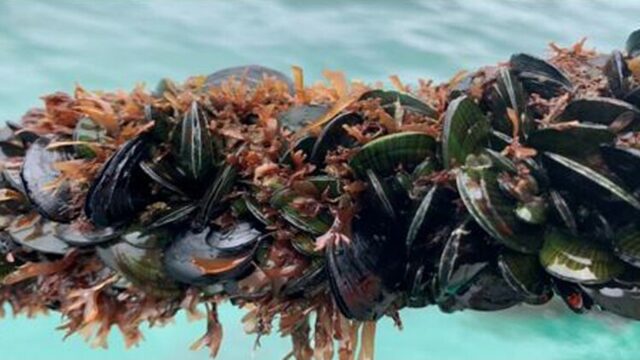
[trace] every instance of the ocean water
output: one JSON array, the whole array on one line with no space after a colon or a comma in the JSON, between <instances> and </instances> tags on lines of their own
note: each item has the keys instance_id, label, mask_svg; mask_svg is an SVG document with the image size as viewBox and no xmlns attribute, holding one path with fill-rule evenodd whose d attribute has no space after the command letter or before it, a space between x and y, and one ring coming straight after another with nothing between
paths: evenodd
<instances>
[{"instance_id":1,"label":"ocean water","mask_svg":"<svg viewBox=\"0 0 640 360\"><path fill-rule=\"evenodd\" d=\"M503 60L516 51L543 55L550 40L566 46L586 35L589 45L605 52L622 47L628 33L638 27L639 1L396 1L374 0L350 1L190 1L0 1L0 120L16 119L30 107L39 104L39 96L56 90L71 91L77 82L90 89L129 89L141 81L151 87L163 76L181 80L192 74L205 74L227 66L258 63L288 72L291 65L303 65L307 81L321 81L322 69L342 69L349 77L371 82L396 74L408 84L420 77L444 81L460 69L469 69ZM579 316L565 311L559 303L543 307L521 307L497 313L466 312L442 315L436 308L403 311L404 330L399 332L387 318L379 324L376 353L379 359L581 359L637 359L640 355L640 325L612 316L593 315ZM64 341L56 327L62 320L55 313L35 319L5 317L0 320L0 360L77 359L207 359L207 351L191 352L187 347L204 332L204 321L189 323L180 315L173 325L145 330L146 340L136 348L126 351L118 334L112 333L109 350L92 349L77 335ZM254 349L255 337L244 335L240 322L242 312L225 305L220 311L225 334L220 359L280 359L289 352L289 342L275 334L260 340L261 347Z\"/></svg>"}]
</instances>

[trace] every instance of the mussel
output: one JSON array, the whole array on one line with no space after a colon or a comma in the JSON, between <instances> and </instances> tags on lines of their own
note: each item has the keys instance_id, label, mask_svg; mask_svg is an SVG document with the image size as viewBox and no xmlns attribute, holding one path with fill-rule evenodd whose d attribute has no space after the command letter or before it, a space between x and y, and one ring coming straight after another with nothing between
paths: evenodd
<instances>
[{"instance_id":1,"label":"mussel","mask_svg":"<svg viewBox=\"0 0 640 360\"><path fill-rule=\"evenodd\" d=\"M221 230L214 228L209 228L199 232L189 230L179 234L170 246L166 249L164 257L164 268L171 277L182 283L204 286L214 284L222 281L240 278L251 270L252 257L260 240L264 237L263 233L248 223L242 222L229 229Z\"/></svg>"},{"instance_id":2,"label":"mussel","mask_svg":"<svg viewBox=\"0 0 640 360\"><path fill-rule=\"evenodd\" d=\"M56 163L72 159L72 154L64 149L47 149L52 139L45 137L41 137L30 146L25 156L20 174L24 189L28 197L42 215L51 220L59 222L68 222L79 215L79 207L72 202L69 180L61 178L60 174L55 167Z\"/></svg>"},{"instance_id":3,"label":"mussel","mask_svg":"<svg viewBox=\"0 0 640 360\"><path fill-rule=\"evenodd\" d=\"M329 282L333 296L341 312L348 318L363 321L370 321L379 319L389 308L399 294L398 290L402 279L402 269L404 253L403 242L395 236L391 227L380 221L372 221L363 214L353 219L352 230L353 234L349 243L340 242L330 243L326 251L326 257Z\"/></svg>"}]
</instances>

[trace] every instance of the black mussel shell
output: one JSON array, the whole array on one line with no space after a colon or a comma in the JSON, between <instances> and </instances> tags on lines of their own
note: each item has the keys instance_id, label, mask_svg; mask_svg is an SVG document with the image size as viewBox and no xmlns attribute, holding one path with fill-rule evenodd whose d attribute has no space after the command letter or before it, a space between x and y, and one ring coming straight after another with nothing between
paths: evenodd
<instances>
[{"instance_id":1,"label":"black mussel shell","mask_svg":"<svg viewBox=\"0 0 640 360\"><path fill-rule=\"evenodd\" d=\"M80 220L67 224L57 224L55 227L54 235L59 239L72 246L80 247L85 246L91 246L107 242L116 238L121 235L122 230L111 227L104 227L96 228L92 223Z\"/></svg>"},{"instance_id":2,"label":"black mussel shell","mask_svg":"<svg viewBox=\"0 0 640 360\"><path fill-rule=\"evenodd\" d=\"M594 303L598 305L604 310L629 319L640 320L640 306L637 305L640 301L640 288L636 286L626 286L614 282L606 284L591 286L581 286L582 290L592 299Z\"/></svg>"},{"instance_id":3,"label":"black mussel shell","mask_svg":"<svg viewBox=\"0 0 640 360\"><path fill-rule=\"evenodd\" d=\"M45 219L41 217L37 216L27 222L16 221L10 226L6 230L14 242L24 247L44 254L61 255L65 255L70 248L68 244L62 241L55 236L55 231L56 223Z\"/></svg>"},{"instance_id":4,"label":"black mussel shell","mask_svg":"<svg viewBox=\"0 0 640 360\"><path fill-rule=\"evenodd\" d=\"M632 113L636 121L640 116L640 109L632 105L625 101L613 98L599 97L590 97L573 100L569 103L561 114L557 118L558 121L571 121L576 120L583 122L597 124L610 125L621 115L628 112Z\"/></svg>"},{"instance_id":5,"label":"black mussel shell","mask_svg":"<svg viewBox=\"0 0 640 360\"><path fill-rule=\"evenodd\" d=\"M237 174L237 171L234 165L226 164L218 172L215 179L208 188L200 202L198 211L193 222L193 226L197 229L201 230L206 226L207 222L211 220L222 208L221 208L224 198L233 188Z\"/></svg>"},{"instance_id":6,"label":"black mussel shell","mask_svg":"<svg viewBox=\"0 0 640 360\"><path fill-rule=\"evenodd\" d=\"M152 234L143 235L138 229L124 234L123 240L96 247L96 254L105 264L126 278L131 284L149 294L159 297L172 297L180 294L180 286L172 280L163 267L164 246L170 239L169 232L158 230Z\"/></svg>"},{"instance_id":7,"label":"black mussel shell","mask_svg":"<svg viewBox=\"0 0 640 360\"><path fill-rule=\"evenodd\" d=\"M566 190L576 194L586 196L595 200L606 201L615 201L625 205L635 211L640 210L640 202L628 191L607 177L585 165L558 154L548 152L544 153L543 162L548 171L553 187Z\"/></svg>"},{"instance_id":8,"label":"black mussel shell","mask_svg":"<svg viewBox=\"0 0 640 360\"><path fill-rule=\"evenodd\" d=\"M145 119L148 123L153 122L154 126L151 132L153 138L158 141L166 141L170 139L172 133L175 129L175 120L171 117L169 113L163 111L147 103L144 108Z\"/></svg>"},{"instance_id":9,"label":"black mussel shell","mask_svg":"<svg viewBox=\"0 0 640 360\"><path fill-rule=\"evenodd\" d=\"M492 267L487 267L482 270L464 287L458 290L454 296L450 297L444 302L439 302L438 304L441 310L449 313L458 310L469 309L479 311L494 311L503 310L514 306L524 301L523 297L510 286L496 269Z\"/></svg>"},{"instance_id":10,"label":"black mussel shell","mask_svg":"<svg viewBox=\"0 0 640 360\"><path fill-rule=\"evenodd\" d=\"M527 97L522 84L518 77L515 75L513 71L507 68L500 68L496 80L492 93L489 94L490 105L492 112L492 120L493 128L507 134L513 134L513 125L508 112L509 108L513 111L519 122L519 135L525 137L534 126L533 121L527 112Z\"/></svg>"},{"instance_id":11,"label":"black mussel shell","mask_svg":"<svg viewBox=\"0 0 640 360\"><path fill-rule=\"evenodd\" d=\"M209 129L207 115L194 100L189 110L185 114L181 124L180 140L176 156L180 167L188 179L194 182L194 184L200 184L209 179L210 175L215 171L215 157L216 155L212 136Z\"/></svg>"},{"instance_id":12,"label":"black mussel shell","mask_svg":"<svg viewBox=\"0 0 640 360\"><path fill-rule=\"evenodd\" d=\"M376 211L376 212L386 217L390 220L396 220L397 218L396 210L397 206L396 199L393 192L386 183L384 179L379 177L370 169L367 170L368 187L367 192L370 203Z\"/></svg>"},{"instance_id":13,"label":"black mussel shell","mask_svg":"<svg viewBox=\"0 0 640 360\"><path fill-rule=\"evenodd\" d=\"M630 189L634 190L640 188L640 150L632 148L618 147L607 145L603 145L600 149L602 157L608 168L618 176Z\"/></svg>"},{"instance_id":14,"label":"black mussel shell","mask_svg":"<svg viewBox=\"0 0 640 360\"><path fill-rule=\"evenodd\" d=\"M177 205L172 208L154 220L145 227L148 229L154 229L163 227L168 226L172 226L185 223L191 219L191 215L195 213L198 209L198 205L193 203L187 203L185 204Z\"/></svg>"},{"instance_id":15,"label":"black mussel shell","mask_svg":"<svg viewBox=\"0 0 640 360\"><path fill-rule=\"evenodd\" d=\"M278 120L281 126L285 127L294 132L310 124L327 113L330 108L326 105L317 105L305 104L303 105L296 105L292 106L278 116Z\"/></svg>"},{"instance_id":16,"label":"black mussel shell","mask_svg":"<svg viewBox=\"0 0 640 360\"><path fill-rule=\"evenodd\" d=\"M282 295L290 297L297 297L301 296L309 299L326 285L327 275L325 262L321 260L314 260L309 266L302 275L286 283L281 290Z\"/></svg>"},{"instance_id":17,"label":"black mussel shell","mask_svg":"<svg viewBox=\"0 0 640 360\"><path fill-rule=\"evenodd\" d=\"M540 234L541 228L527 224L516 217L517 203L500 190L498 174L490 159L485 154L477 157L469 157L466 165L457 175L457 188L465 207L483 229L499 242L513 250L526 253L536 253L540 248L542 241Z\"/></svg>"},{"instance_id":18,"label":"black mussel shell","mask_svg":"<svg viewBox=\"0 0 640 360\"><path fill-rule=\"evenodd\" d=\"M401 240L395 238L391 226L375 219L368 218L366 212L362 212L359 216L354 219L352 225L353 234L350 243L341 242L331 243L327 246L326 255L327 267L331 291L340 311L348 318L363 321L371 321L379 319L388 309L398 296L398 288L402 279L402 271L404 248Z\"/></svg>"},{"instance_id":19,"label":"black mussel shell","mask_svg":"<svg viewBox=\"0 0 640 360\"><path fill-rule=\"evenodd\" d=\"M628 226L617 233L613 242L614 253L622 260L636 267L640 267L640 231L634 226Z\"/></svg>"},{"instance_id":20,"label":"black mussel shell","mask_svg":"<svg viewBox=\"0 0 640 360\"><path fill-rule=\"evenodd\" d=\"M640 30L635 30L635 31L631 33L628 37L626 41L625 47L628 55L631 57L635 57L639 55L640 53Z\"/></svg>"},{"instance_id":21,"label":"black mussel shell","mask_svg":"<svg viewBox=\"0 0 640 360\"><path fill-rule=\"evenodd\" d=\"M552 296L550 284L548 276L543 270L536 255L521 254L516 252L505 250L498 256L498 267L503 277L509 285L529 303L539 304L550 300Z\"/></svg>"},{"instance_id":22,"label":"black mussel shell","mask_svg":"<svg viewBox=\"0 0 640 360\"><path fill-rule=\"evenodd\" d=\"M294 85L290 78L276 70L259 65L249 65L245 66L241 66L228 68L217 71L207 76L205 83L205 87L209 88L214 87L218 87L232 79L243 82L251 90L255 89L265 78L271 78L283 83L287 86L290 94L294 94Z\"/></svg>"},{"instance_id":23,"label":"black mussel shell","mask_svg":"<svg viewBox=\"0 0 640 360\"><path fill-rule=\"evenodd\" d=\"M344 113L339 115L328 123L323 129L314 145L310 155L310 161L316 164L322 164L328 152L335 149L339 146L345 147L346 148L355 146L357 144L354 138L350 136L344 128L344 126L352 126L363 122L363 118L356 113Z\"/></svg>"},{"instance_id":24,"label":"black mussel shell","mask_svg":"<svg viewBox=\"0 0 640 360\"><path fill-rule=\"evenodd\" d=\"M553 277L551 280L553 290L563 301L571 311L580 314L584 313L591 309L593 305L593 301L589 295L585 293L579 285L561 280Z\"/></svg>"},{"instance_id":25,"label":"black mussel shell","mask_svg":"<svg viewBox=\"0 0 640 360\"><path fill-rule=\"evenodd\" d=\"M462 289L466 287L479 273L488 266L491 260L489 256L493 250L488 243L485 234L475 225L471 219L464 219L451 233L445 244L440 256L439 262L437 266L437 296L439 303L449 297L454 296Z\"/></svg>"},{"instance_id":26,"label":"black mussel shell","mask_svg":"<svg viewBox=\"0 0 640 360\"><path fill-rule=\"evenodd\" d=\"M25 149L24 145L16 136L14 131L8 126L0 129L0 159L5 160L9 158L18 157L23 157L25 153Z\"/></svg>"},{"instance_id":27,"label":"black mussel shell","mask_svg":"<svg viewBox=\"0 0 640 360\"><path fill-rule=\"evenodd\" d=\"M375 99L380 99L380 104L390 116L395 116L396 111L398 106L402 107L403 109L435 119L438 118L438 114L436 110L413 95L408 93L391 90L386 90L376 89L365 92L360 98L360 100Z\"/></svg>"},{"instance_id":28,"label":"black mussel shell","mask_svg":"<svg viewBox=\"0 0 640 360\"><path fill-rule=\"evenodd\" d=\"M47 218L59 222L68 222L79 215L79 209L72 205L70 189L68 182L59 180L60 173L55 168L56 163L72 159L72 155L61 149L55 149L51 150L47 149L52 140L50 138L42 137L33 143L26 153L21 171L22 182L27 195L38 211Z\"/></svg>"},{"instance_id":29,"label":"black mussel shell","mask_svg":"<svg viewBox=\"0 0 640 360\"><path fill-rule=\"evenodd\" d=\"M560 229L551 229L546 231L544 245L539 254L540 262L547 272L557 278L571 282L585 284L600 284L605 283L624 272L624 263L615 257L612 252L601 244L586 238L572 235Z\"/></svg>"},{"instance_id":30,"label":"black mussel shell","mask_svg":"<svg viewBox=\"0 0 640 360\"><path fill-rule=\"evenodd\" d=\"M85 214L95 225L105 227L131 221L133 216L148 200L146 196L148 191L148 186L138 171L140 162L148 156L148 139L143 135L128 142L115 153L111 157L103 167L89 190L85 204Z\"/></svg>"},{"instance_id":31,"label":"black mussel shell","mask_svg":"<svg viewBox=\"0 0 640 360\"><path fill-rule=\"evenodd\" d=\"M177 168L173 168L161 161L157 162L149 161L141 161L139 165L143 172L162 187L181 196L187 197L188 195L183 191L182 186L179 185L186 175Z\"/></svg>"},{"instance_id":32,"label":"black mussel shell","mask_svg":"<svg viewBox=\"0 0 640 360\"><path fill-rule=\"evenodd\" d=\"M405 171L411 171L419 164L423 162L426 158L434 155L436 151L436 140L432 137L424 133L407 131L393 134L380 137L364 145L349 161L349 165L356 175L361 178L365 178L367 169L373 170L377 175L384 176L394 175L400 165Z\"/></svg>"},{"instance_id":33,"label":"black mussel shell","mask_svg":"<svg viewBox=\"0 0 640 360\"><path fill-rule=\"evenodd\" d=\"M537 130L531 133L527 139L527 145L534 148L539 151L547 151L576 159L583 159L598 153L600 145L607 144L612 144L615 136L605 125L595 124L577 124L574 126L557 128L555 127L550 127Z\"/></svg>"},{"instance_id":34,"label":"black mussel shell","mask_svg":"<svg viewBox=\"0 0 640 360\"><path fill-rule=\"evenodd\" d=\"M411 219L407 232L406 241L407 251L411 251L412 247L425 242L430 237L426 235L432 233L452 218L455 208L453 201L454 197L453 191L440 185L434 185L421 200Z\"/></svg>"},{"instance_id":35,"label":"black mussel shell","mask_svg":"<svg viewBox=\"0 0 640 360\"><path fill-rule=\"evenodd\" d=\"M564 227L573 235L578 235L578 227L574 211L569 203L563 194L555 190L550 190L549 195L550 203L554 211L552 213L557 216L558 222Z\"/></svg>"},{"instance_id":36,"label":"black mussel shell","mask_svg":"<svg viewBox=\"0 0 640 360\"><path fill-rule=\"evenodd\" d=\"M442 155L444 166L448 168L464 164L468 155L477 153L484 148L487 144L490 129L490 125L488 119L484 115L478 105L469 97L463 96L457 98L449 104L446 112L443 126L442 143Z\"/></svg>"},{"instance_id":37,"label":"black mussel shell","mask_svg":"<svg viewBox=\"0 0 640 360\"><path fill-rule=\"evenodd\" d=\"M23 182L21 176L21 171L17 169L11 168L4 168L2 171L2 178L3 182L10 188L15 190L21 193L25 196L27 196L26 190Z\"/></svg>"},{"instance_id":38,"label":"black mussel shell","mask_svg":"<svg viewBox=\"0 0 640 360\"><path fill-rule=\"evenodd\" d=\"M16 260L9 262L6 255L16 250L19 246L12 238L7 232L3 231L0 234L0 283L2 282L3 278L14 270L21 263Z\"/></svg>"},{"instance_id":39,"label":"black mussel shell","mask_svg":"<svg viewBox=\"0 0 640 360\"><path fill-rule=\"evenodd\" d=\"M327 211L321 211L314 218L293 206L293 202L300 197L296 192L286 187L284 187L274 192L270 200L271 206L278 210L283 219L296 228L312 235L319 236L327 232L330 228L333 221L331 214Z\"/></svg>"},{"instance_id":40,"label":"black mussel shell","mask_svg":"<svg viewBox=\"0 0 640 360\"><path fill-rule=\"evenodd\" d=\"M510 62L511 68L518 76L522 82L525 89L528 93L536 93L545 98L550 98L559 95L572 89L572 84L564 74L557 68L548 62L533 56L521 53L512 55Z\"/></svg>"},{"instance_id":41,"label":"black mussel shell","mask_svg":"<svg viewBox=\"0 0 640 360\"><path fill-rule=\"evenodd\" d=\"M200 232L188 231L178 235L170 246L166 249L164 259L164 268L171 277L182 283L197 285L211 285L224 280L239 279L250 271L254 253L263 234L248 223L242 222L230 229L223 231L212 228L208 228Z\"/></svg>"},{"instance_id":42,"label":"black mussel shell","mask_svg":"<svg viewBox=\"0 0 640 360\"><path fill-rule=\"evenodd\" d=\"M631 71L629 69L623 55L620 51L614 50L611 55L604 68L604 72L608 80L609 89L616 98L624 98L629 91Z\"/></svg>"}]
</instances>

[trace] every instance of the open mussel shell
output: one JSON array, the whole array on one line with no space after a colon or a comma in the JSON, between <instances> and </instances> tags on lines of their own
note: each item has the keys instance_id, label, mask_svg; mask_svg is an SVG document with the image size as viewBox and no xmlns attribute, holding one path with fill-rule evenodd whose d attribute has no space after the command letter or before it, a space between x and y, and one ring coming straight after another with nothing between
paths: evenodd
<instances>
[{"instance_id":1,"label":"open mussel shell","mask_svg":"<svg viewBox=\"0 0 640 360\"><path fill-rule=\"evenodd\" d=\"M20 174L24 188L28 197L42 215L49 219L59 222L68 222L79 215L79 211L78 207L73 205L69 184L66 180L61 180L59 171L55 167L56 163L66 161L72 159L72 155L62 149L47 149L52 140L49 138L41 137L32 144L26 153Z\"/></svg>"},{"instance_id":2,"label":"open mussel shell","mask_svg":"<svg viewBox=\"0 0 640 360\"><path fill-rule=\"evenodd\" d=\"M508 284L528 302L538 304L548 301L552 296L548 275L546 274L541 266L537 256L519 253L505 250L498 256L498 267L502 275Z\"/></svg>"},{"instance_id":3,"label":"open mussel shell","mask_svg":"<svg viewBox=\"0 0 640 360\"><path fill-rule=\"evenodd\" d=\"M210 88L219 87L230 80L240 81L247 86L249 90L254 90L266 78L270 78L283 83L287 86L290 94L294 94L294 85L290 78L276 70L259 65L248 65L242 66L228 68L217 71L206 77L204 88Z\"/></svg>"},{"instance_id":4,"label":"open mussel shell","mask_svg":"<svg viewBox=\"0 0 640 360\"><path fill-rule=\"evenodd\" d=\"M330 109L328 106L324 105L302 104L304 105L295 105L290 107L278 116L278 120L281 126L285 127L294 132L310 124L327 113Z\"/></svg>"},{"instance_id":5,"label":"open mussel shell","mask_svg":"<svg viewBox=\"0 0 640 360\"><path fill-rule=\"evenodd\" d=\"M363 321L371 321L379 319L396 299L399 294L398 290L402 277L402 270L404 250L400 239L394 238L392 228L383 222L368 218L365 211L353 220L352 227L353 233L350 243L340 242L330 242L325 253L331 291L340 311L348 318Z\"/></svg>"},{"instance_id":6,"label":"open mussel shell","mask_svg":"<svg viewBox=\"0 0 640 360\"><path fill-rule=\"evenodd\" d=\"M471 98L464 96L460 96L450 103L445 114L442 139L442 156L444 165L447 169L464 163L468 155L477 153L487 145L490 127L489 121L484 115L478 105Z\"/></svg>"},{"instance_id":7,"label":"open mussel shell","mask_svg":"<svg viewBox=\"0 0 640 360\"><path fill-rule=\"evenodd\" d=\"M620 51L614 50L611 55L604 68L604 72L607 78L610 91L617 98L624 98L629 91L631 71L629 69L623 55Z\"/></svg>"},{"instance_id":8,"label":"open mussel shell","mask_svg":"<svg viewBox=\"0 0 640 360\"><path fill-rule=\"evenodd\" d=\"M640 150L633 148L610 146L612 145L603 145L600 149L602 157L608 168L618 176L630 189L634 190L640 187L640 159Z\"/></svg>"},{"instance_id":9,"label":"open mussel shell","mask_svg":"<svg viewBox=\"0 0 640 360\"><path fill-rule=\"evenodd\" d=\"M207 116L195 100L189 110L185 114L181 126L180 140L176 155L179 165L189 179L198 185L209 177L215 170L215 161L216 155L213 140L208 126L209 124Z\"/></svg>"},{"instance_id":10,"label":"open mussel shell","mask_svg":"<svg viewBox=\"0 0 640 360\"><path fill-rule=\"evenodd\" d=\"M635 226L631 226L619 231L616 235L613 242L613 248L616 255L624 261L636 267L640 267L640 231Z\"/></svg>"},{"instance_id":11,"label":"open mussel shell","mask_svg":"<svg viewBox=\"0 0 640 360\"><path fill-rule=\"evenodd\" d=\"M429 156L434 156L436 149L436 140L429 135L417 132L403 132L389 135L378 138L364 145L349 161L349 165L358 177L365 178L367 169L373 170L377 175L384 176L393 175L398 167L401 166L408 171L412 171L414 167L423 161Z\"/></svg>"},{"instance_id":12,"label":"open mussel shell","mask_svg":"<svg viewBox=\"0 0 640 360\"><path fill-rule=\"evenodd\" d=\"M339 115L327 124L319 135L314 145L310 155L310 161L318 165L323 163L328 151L335 149L339 146L346 147L352 147L357 144L354 138L350 136L344 128L346 126L351 126L362 123L364 120L359 114L348 112Z\"/></svg>"},{"instance_id":13,"label":"open mussel shell","mask_svg":"<svg viewBox=\"0 0 640 360\"><path fill-rule=\"evenodd\" d=\"M547 151L576 159L582 159L595 154L599 153L599 147L604 144L612 144L615 136L605 125L595 124L585 124L581 123L574 126L557 128L558 127L548 127L531 132L526 142L528 146L540 151Z\"/></svg>"},{"instance_id":14,"label":"open mussel shell","mask_svg":"<svg viewBox=\"0 0 640 360\"><path fill-rule=\"evenodd\" d=\"M558 229L550 229L545 235L544 245L539 254L540 262L548 273L565 281L586 284L598 284L607 282L624 271L624 264L614 256L612 252L593 241L575 236Z\"/></svg>"},{"instance_id":15,"label":"open mussel shell","mask_svg":"<svg viewBox=\"0 0 640 360\"><path fill-rule=\"evenodd\" d=\"M564 74L556 67L548 62L533 56L521 53L512 55L510 59L510 64L511 68L518 76L522 82L525 89L528 93L536 93L545 98L551 98L571 90L573 85Z\"/></svg>"},{"instance_id":16,"label":"open mussel shell","mask_svg":"<svg viewBox=\"0 0 640 360\"><path fill-rule=\"evenodd\" d=\"M563 156L554 153L546 152L544 154L543 161L548 171L548 174L554 187L577 193L585 196L602 200L616 200L636 210L640 210L640 202L632 194L616 183L605 176L587 166Z\"/></svg>"},{"instance_id":17,"label":"open mussel shell","mask_svg":"<svg viewBox=\"0 0 640 360\"><path fill-rule=\"evenodd\" d=\"M208 228L200 232L189 230L178 235L170 246L166 249L164 259L164 267L169 275L177 281L188 284L197 285L210 285L225 280L237 279L247 274L251 267L251 263L259 241L263 237L263 233L254 228L250 223L242 222L229 229L223 231L213 228Z\"/></svg>"},{"instance_id":18,"label":"open mussel shell","mask_svg":"<svg viewBox=\"0 0 640 360\"><path fill-rule=\"evenodd\" d=\"M138 229L131 232L125 233L120 241L110 243L96 248L96 255L108 266L128 280L133 286L149 294L159 297L171 297L180 294L180 286L170 278L163 267L164 247L170 240L169 233L161 230L144 234Z\"/></svg>"},{"instance_id":19,"label":"open mussel shell","mask_svg":"<svg viewBox=\"0 0 640 360\"><path fill-rule=\"evenodd\" d=\"M526 226L516 218L515 212L516 206L515 202L500 190L497 171L493 168L490 160L485 154L478 157L470 157L465 168L458 172L457 179L457 186L459 194L467 209L482 228L498 241L513 250L526 253L536 253L543 242L538 227Z\"/></svg>"},{"instance_id":20,"label":"open mussel shell","mask_svg":"<svg viewBox=\"0 0 640 360\"><path fill-rule=\"evenodd\" d=\"M130 221L134 215L149 199L145 200L148 190L148 185L143 181L145 176L140 176L139 167L140 162L148 156L148 139L143 135L126 143L108 160L99 173L88 192L84 210L86 215L95 225L104 227Z\"/></svg>"},{"instance_id":21,"label":"open mussel shell","mask_svg":"<svg viewBox=\"0 0 640 360\"><path fill-rule=\"evenodd\" d=\"M39 216L36 216L31 219L25 220L16 219L5 231L9 234L13 242L31 250L46 254L59 255L65 255L70 248L68 244L62 241L55 236L55 231L56 223Z\"/></svg>"},{"instance_id":22,"label":"open mussel shell","mask_svg":"<svg viewBox=\"0 0 640 360\"><path fill-rule=\"evenodd\" d=\"M359 100L376 99L380 99L380 104L385 110L388 113L392 116L396 114L397 107L401 107L406 110L432 118L437 118L438 114L436 110L413 95L408 93L391 90L374 89L366 92L361 96Z\"/></svg>"},{"instance_id":23,"label":"open mussel shell","mask_svg":"<svg viewBox=\"0 0 640 360\"><path fill-rule=\"evenodd\" d=\"M640 287L634 286L628 286L622 285L616 282L606 284L587 286L581 286L582 290L592 299L594 303L598 305L604 310L629 319L640 320L640 306L637 305L640 301Z\"/></svg>"},{"instance_id":24,"label":"open mussel shell","mask_svg":"<svg viewBox=\"0 0 640 360\"><path fill-rule=\"evenodd\" d=\"M77 142L95 143L99 144L105 142L107 135L107 130L103 127L95 122L90 117L82 117L76 124L73 134L73 140ZM94 150L88 145L81 144L75 146L76 153L79 157L86 158L93 158L96 154Z\"/></svg>"},{"instance_id":25,"label":"open mussel shell","mask_svg":"<svg viewBox=\"0 0 640 360\"><path fill-rule=\"evenodd\" d=\"M640 118L640 110L636 107L624 101L613 98L599 97L589 97L587 98L582 98L571 101L557 119L559 121L570 121L577 120L581 122L608 125L612 124L618 117L624 113L629 112L633 114L635 119Z\"/></svg>"}]
</instances>

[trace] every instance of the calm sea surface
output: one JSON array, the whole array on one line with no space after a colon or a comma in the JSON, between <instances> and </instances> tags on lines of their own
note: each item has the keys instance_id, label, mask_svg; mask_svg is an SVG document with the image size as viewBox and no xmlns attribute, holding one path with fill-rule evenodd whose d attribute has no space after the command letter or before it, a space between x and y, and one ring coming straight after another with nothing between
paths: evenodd
<instances>
[{"instance_id":1,"label":"calm sea surface","mask_svg":"<svg viewBox=\"0 0 640 360\"><path fill-rule=\"evenodd\" d=\"M606 52L622 46L629 32L640 26L640 1L371 1L174 1L0 1L0 120L17 119L27 108L39 104L39 96L58 90L71 91L77 82L90 89L131 89L138 81L154 86L158 79L166 76L181 80L192 74L205 74L227 66L258 63L288 72L293 63L304 67L307 80L320 81L322 69L342 69L349 77L374 82L395 73L407 83L421 77L444 81L461 68L468 69L504 60L512 53L524 51L543 55L550 40L566 46L586 35L589 45ZM613 317L572 315L555 304L543 308L522 307L498 313L475 313L441 314L434 308L402 312L405 331L395 329L390 320L381 320L377 339L377 356L381 359L562 359L640 359L640 325ZM145 331L146 340L139 347L126 352L118 334L112 334L109 351L91 349L77 335L62 342L62 333L55 330L61 319L55 314L33 320L8 317L0 321L0 360L29 359L207 359L207 352L188 352L189 344L200 336L205 322L189 323L180 315L173 325ZM289 342L276 335L261 339L262 347L253 351L254 337L244 335L239 321L243 313L226 305L220 310L225 336L220 359L281 359L289 350Z\"/></svg>"}]
</instances>

